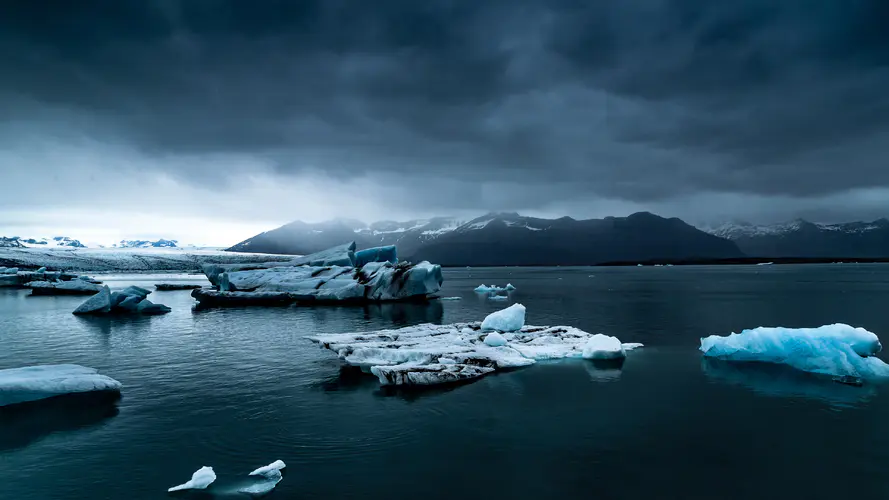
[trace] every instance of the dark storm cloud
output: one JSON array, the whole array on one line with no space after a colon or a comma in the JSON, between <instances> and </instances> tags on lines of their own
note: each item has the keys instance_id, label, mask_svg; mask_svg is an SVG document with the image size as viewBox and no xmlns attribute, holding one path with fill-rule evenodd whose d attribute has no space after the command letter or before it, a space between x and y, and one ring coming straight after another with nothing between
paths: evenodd
<instances>
[{"instance_id":1,"label":"dark storm cloud","mask_svg":"<svg viewBox=\"0 0 889 500\"><path fill-rule=\"evenodd\" d=\"M461 183L522 184L539 196L528 199L526 208L560 199L598 196L638 202L667 200L701 192L748 193L756 195L823 196L849 189L889 186L889 168L884 167L889 145L889 3L882 1L755 0L491 1L294 1L111 0L72 2L14 2L0 14L1 105L6 111L8 141L20 134L78 133L101 141L131 145L183 178L204 183L211 173L221 178L242 174L238 164L162 160L171 156L249 155L267 161L274 173L285 175L323 171L336 178L393 172L409 183L448 176L448 199L438 203L459 208L491 208L491 194L477 186L460 190ZM408 193L404 202L429 206L428 196Z\"/></svg>"}]
</instances>

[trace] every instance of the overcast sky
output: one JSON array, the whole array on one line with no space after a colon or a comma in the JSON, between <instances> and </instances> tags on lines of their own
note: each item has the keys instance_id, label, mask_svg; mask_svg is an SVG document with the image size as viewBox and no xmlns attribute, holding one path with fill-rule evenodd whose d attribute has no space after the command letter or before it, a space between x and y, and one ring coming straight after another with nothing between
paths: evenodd
<instances>
[{"instance_id":1,"label":"overcast sky","mask_svg":"<svg viewBox=\"0 0 889 500\"><path fill-rule=\"evenodd\" d=\"M227 245L294 219L317 221L343 216L367 221L443 215L471 216L506 210L541 216L603 217L645 210L698 223L732 219L769 222L802 217L828 222L889 216L889 4L886 0L352 0L122 0L55 2L32 0L0 6L0 181L0 235L47 236L58 234L107 243L124 237L167 237L195 243Z\"/></svg>"}]
</instances>

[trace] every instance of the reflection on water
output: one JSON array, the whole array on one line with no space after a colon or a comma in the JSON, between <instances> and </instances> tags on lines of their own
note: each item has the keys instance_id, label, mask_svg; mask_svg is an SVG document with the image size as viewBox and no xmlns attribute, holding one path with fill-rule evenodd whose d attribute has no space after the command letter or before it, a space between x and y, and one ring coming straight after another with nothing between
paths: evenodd
<instances>
[{"instance_id":1,"label":"reflection on water","mask_svg":"<svg viewBox=\"0 0 889 500\"><path fill-rule=\"evenodd\" d=\"M80 394L56 397L44 400L4 407L0 408L0 451L24 447L53 433L79 430L97 425L118 414L117 402L120 398L118 393L99 393L97 394Z\"/></svg>"},{"instance_id":2,"label":"reflection on water","mask_svg":"<svg viewBox=\"0 0 889 500\"><path fill-rule=\"evenodd\" d=\"M765 363L741 363L703 357L701 364L703 372L711 382L722 383L746 387L757 393L773 397L802 397L820 400L839 406L854 406L866 402L876 394L876 388L871 382L859 387L834 382L831 377L804 372L781 365Z\"/></svg>"},{"instance_id":3,"label":"reflection on water","mask_svg":"<svg viewBox=\"0 0 889 500\"><path fill-rule=\"evenodd\" d=\"M596 382L613 382L618 381L621 377L624 359L616 359L614 360L584 360L584 366L591 379Z\"/></svg>"}]
</instances>

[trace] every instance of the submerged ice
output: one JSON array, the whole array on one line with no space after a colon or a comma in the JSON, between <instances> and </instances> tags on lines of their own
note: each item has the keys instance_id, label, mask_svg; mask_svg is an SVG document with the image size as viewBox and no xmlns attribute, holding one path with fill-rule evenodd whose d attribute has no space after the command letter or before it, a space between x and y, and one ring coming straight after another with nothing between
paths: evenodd
<instances>
[{"instance_id":1,"label":"submerged ice","mask_svg":"<svg viewBox=\"0 0 889 500\"><path fill-rule=\"evenodd\" d=\"M700 349L706 356L729 361L744 362L763 362L787 365L798 370L837 377L869 378L889 377L889 365L874 356L882 350L881 342L873 332L843 324L834 324L813 328L760 327L724 336L713 335L702 339Z\"/></svg>"},{"instance_id":2,"label":"submerged ice","mask_svg":"<svg viewBox=\"0 0 889 500\"><path fill-rule=\"evenodd\" d=\"M376 376L382 385L433 385L471 380L502 369L517 368L534 364L537 360L569 358L617 359L625 357L625 351L642 344L622 344L613 337L594 335L569 326L539 327L524 325L524 307L517 304L494 317L507 318L497 325L505 328L494 328L490 322L487 329L480 323L462 323L447 325L424 324L400 329L357 333L310 336L309 339L336 353L345 363L362 368Z\"/></svg>"}]
</instances>

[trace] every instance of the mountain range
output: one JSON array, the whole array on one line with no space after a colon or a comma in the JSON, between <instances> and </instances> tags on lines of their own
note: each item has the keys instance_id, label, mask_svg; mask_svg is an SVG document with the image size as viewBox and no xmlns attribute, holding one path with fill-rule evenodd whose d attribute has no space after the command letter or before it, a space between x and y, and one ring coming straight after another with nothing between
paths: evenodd
<instances>
[{"instance_id":1,"label":"mountain range","mask_svg":"<svg viewBox=\"0 0 889 500\"><path fill-rule=\"evenodd\" d=\"M625 217L579 220L568 217L546 219L522 216L516 213L490 213L466 222L446 217L401 222L385 221L368 225L354 220L340 219L314 224L297 221L258 235L231 247L229 251L292 254L309 254L353 239L360 248L396 244L401 258L414 261L425 260L448 266L551 265L587 265L613 261L631 261L738 258L744 255L733 242L700 230L676 218L663 218L645 211Z\"/></svg>"},{"instance_id":2,"label":"mountain range","mask_svg":"<svg viewBox=\"0 0 889 500\"><path fill-rule=\"evenodd\" d=\"M838 224L821 224L799 219L786 223L767 225L756 225L748 223L728 223L706 230L712 234L735 242L743 253L751 257L800 258L882 258L889 257L889 220L882 218L871 222L854 222Z\"/></svg>"},{"instance_id":3,"label":"mountain range","mask_svg":"<svg viewBox=\"0 0 889 500\"><path fill-rule=\"evenodd\" d=\"M62 249L85 248L118 248L122 249L131 248L178 248L178 244L177 240L160 239L156 240L123 240L109 246L91 243L84 244L79 240L65 236L57 236L50 238L23 238L16 236L11 237L0 237L0 247L11 248L58 248Z\"/></svg>"}]
</instances>

